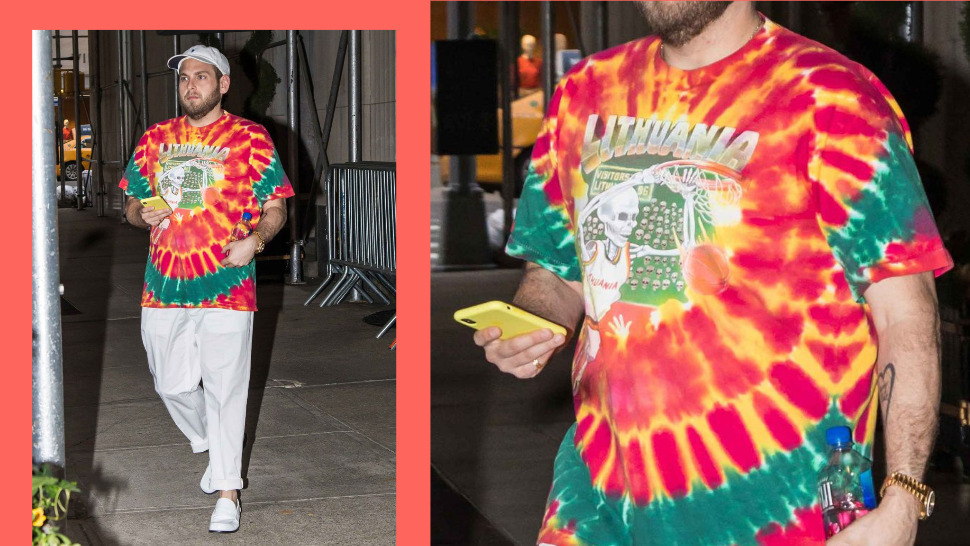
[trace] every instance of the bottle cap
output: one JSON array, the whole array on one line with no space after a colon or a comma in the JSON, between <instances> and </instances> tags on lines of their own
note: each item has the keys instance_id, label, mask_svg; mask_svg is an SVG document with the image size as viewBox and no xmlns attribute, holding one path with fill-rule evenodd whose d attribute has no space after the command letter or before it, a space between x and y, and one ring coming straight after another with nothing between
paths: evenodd
<instances>
[{"instance_id":1,"label":"bottle cap","mask_svg":"<svg viewBox=\"0 0 970 546\"><path fill-rule=\"evenodd\" d=\"M244 212L243 215L243 219L248 221L252 219L252 214L249 212Z\"/></svg>"},{"instance_id":2,"label":"bottle cap","mask_svg":"<svg viewBox=\"0 0 970 546\"><path fill-rule=\"evenodd\" d=\"M826 440L829 445L836 447L843 445L852 443L851 436L851 429L846 426L829 427L826 432Z\"/></svg>"}]
</instances>

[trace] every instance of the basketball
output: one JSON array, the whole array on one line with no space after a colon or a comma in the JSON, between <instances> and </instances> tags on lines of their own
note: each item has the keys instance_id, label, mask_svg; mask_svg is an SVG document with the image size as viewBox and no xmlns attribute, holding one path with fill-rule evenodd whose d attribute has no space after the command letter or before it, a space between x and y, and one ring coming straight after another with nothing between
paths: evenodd
<instances>
[{"instance_id":1,"label":"basketball","mask_svg":"<svg viewBox=\"0 0 970 546\"><path fill-rule=\"evenodd\" d=\"M725 290L728 284L729 272L729 263L723 252L718 248L709 244L701 244L687 251L682 264L684 278L689 288L696 292L706 295L715 295Z\"/></svg>"}]
</instances>

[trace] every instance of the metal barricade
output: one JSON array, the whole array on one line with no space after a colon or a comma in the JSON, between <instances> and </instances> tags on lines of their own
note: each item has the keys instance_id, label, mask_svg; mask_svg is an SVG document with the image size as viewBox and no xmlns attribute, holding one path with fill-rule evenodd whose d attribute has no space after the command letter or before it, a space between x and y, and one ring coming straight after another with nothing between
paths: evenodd
<instances>
[{"instance_id":1,"label":"metal barricade","mask_svg":"<svg viewBox=\"0 0 970 546\"><path fill-rule=\"evenodd\" d=\"M320 307L340 303L353 289L357 289L365 300L372 303L377 299L387 305L396 292L391 278L396 274L396 178L395 163L379 162L357 162L331 165L327 180L327 245L329 256L326 278L303 305L308 305L330 285L329 290L320 303ZM393 322L393 317L377 337L381 336Z\"/></svg>"}]
</instances>

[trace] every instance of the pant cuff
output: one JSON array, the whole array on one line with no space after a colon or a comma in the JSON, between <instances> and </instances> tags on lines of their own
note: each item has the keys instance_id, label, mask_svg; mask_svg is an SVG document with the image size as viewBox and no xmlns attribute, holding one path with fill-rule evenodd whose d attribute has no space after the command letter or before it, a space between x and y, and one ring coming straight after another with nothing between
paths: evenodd
<instances>
[{"instance_id":1,"label":"pant cuff","mask_svg":"<svg viewBox=\"0 0 970 546\"><path fill-rule=\"evenodd\" d=\"M191 446L193 453L200 453L208 451L209 447L208 442L207 441L197 444L192 442Z\"/></svg>"},{"instance_id":2,"label":"pant cuff","mask_svg":"<svg viewBox=\"0 0 970 546\"><path fill-rule=\"evenodd\" d=\"M243 481L240 477L235 479L211 479L211 488L217 490L234 490L243 489Z\"/></svg>"}]
</instances>

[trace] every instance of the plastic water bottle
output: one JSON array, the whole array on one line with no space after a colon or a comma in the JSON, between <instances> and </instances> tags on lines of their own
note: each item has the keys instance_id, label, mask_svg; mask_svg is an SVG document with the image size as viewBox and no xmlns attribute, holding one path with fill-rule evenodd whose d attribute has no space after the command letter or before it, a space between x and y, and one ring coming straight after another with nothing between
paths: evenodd
<instances>
[{"instance_id":1,"label":"plastic water bottle","mask_svg":"<svg viewBox=\"0 0 970 546\"><path fill-rule=\"evenodd\" d=\"M244 212L241 220L234 225L231 234L231 241L235 241L243 239L249 236L253 230L251 223L252 215L250 212Z\"/></svg>"},{"instance_id":2,"label":"plastic water bottle","mask_svg":"<svg viewBox=\"0 0 970 546\"><path fill-rule=\"evenodd\" d=\"M826 432L826 440L831 448L827 462L818 472L818 490L826 539L830 538L876 507L876 498L873 483L871 461L854 450L849 426L830 427Z\"/></svg>"}]
</instances>

